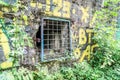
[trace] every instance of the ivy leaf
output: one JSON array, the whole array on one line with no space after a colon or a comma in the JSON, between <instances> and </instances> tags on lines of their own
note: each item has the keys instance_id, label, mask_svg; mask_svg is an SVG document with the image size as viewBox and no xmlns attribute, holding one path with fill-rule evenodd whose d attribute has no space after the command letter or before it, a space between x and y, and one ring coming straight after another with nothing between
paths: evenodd
<instances>
[{"instance_id":1,"label":"ivy leaf","mask_svg":"<svg viewBox=\"0 0 120 80\"><path fill-rule=\"evenodd\" d=\"M27 21L28 19L26 15L23 15L23 19L24 19L26 26L28 24Z\"/></svg>"},{"instance_id":2,"label":"ivy leaf","mask_svg":"<svg viewBox=\"0 0 120 80\"><path fill-rule=\"evenodd\" d=\"M13 7L12 10L12 11L17 12L19 9L17 7Z\"/></svg>"}]
</instances>

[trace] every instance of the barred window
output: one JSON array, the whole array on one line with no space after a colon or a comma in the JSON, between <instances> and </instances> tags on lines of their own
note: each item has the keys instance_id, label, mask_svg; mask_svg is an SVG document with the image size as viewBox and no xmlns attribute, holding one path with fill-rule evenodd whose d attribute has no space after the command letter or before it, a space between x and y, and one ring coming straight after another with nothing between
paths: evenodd
<instances>
[{"instance_id":1,"label":"barred window","mask_svg":"<svg viewBox=\"0 0 120 80\"><path fill-rule=\"evenodd\" d=\"M62 19L48 18L43 18L42 22L41 31L41 60L48 60L57 58L66 57L67 53L66 55L67 51L68 52L68 54L71 49L71 45L70 30L70 22L71 21Z\"/></svg>"}]
</instances>

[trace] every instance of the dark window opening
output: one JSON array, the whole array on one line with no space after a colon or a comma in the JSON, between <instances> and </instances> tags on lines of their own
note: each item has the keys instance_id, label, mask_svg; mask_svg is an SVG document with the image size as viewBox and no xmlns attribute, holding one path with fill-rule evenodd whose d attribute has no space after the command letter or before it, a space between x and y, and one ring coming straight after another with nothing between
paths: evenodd
<instances>
[{"instance_id":1,"label":"dark window opening","mask_svg":"<svg viewBox=\"0 0 120 80\"><path fill-rule=\"evenodd\" d=\"M36 45L39 49L41 46L41 26L39 26L39 28L36 34Z\"/></svg>"}]
</instances>

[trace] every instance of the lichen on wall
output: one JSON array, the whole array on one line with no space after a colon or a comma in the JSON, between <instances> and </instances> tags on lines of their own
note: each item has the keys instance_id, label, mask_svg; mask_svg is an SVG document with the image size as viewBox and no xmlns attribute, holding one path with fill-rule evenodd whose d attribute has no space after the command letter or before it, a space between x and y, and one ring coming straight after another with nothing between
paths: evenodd
<instances>
[{"instance_id":1,"label":"lichen on wall","mask_svg":"<svg viewBox=\"0 0 120 80\"><path fill-rule=\"evenodd\" d=\"M0 17L4 14L3 18L9 18L13 20L16 18L19 19L14 21L16 21L17 25L19 23L20 25L29 26L32 30L32 32L30 32L30 36L33 37L33 36L37 30L41 22L42 17L46 17L63 18L71 21L71 29L72 37L71 35L72 41L72 45L73 53L78 61L83 61L86 57L90 59L90 53L95 50L93 49L97 46L92 40L92 36L94 36L94 34L92 30L94 25L94 20L95 22L96 15L94 15L95 10L100 8L101 7L100 3L101 4L102 1L98 0L99 1L93 0L24 0L20 0L18 3L18 5L12 7L2 6L0 9ZM99 5L97 5L98 3ZM12 14L12 18L11 16ZM17 24L17 20L18 22ZM10 9L11 8L13 9Z\"/></svg>"}]
</instances>

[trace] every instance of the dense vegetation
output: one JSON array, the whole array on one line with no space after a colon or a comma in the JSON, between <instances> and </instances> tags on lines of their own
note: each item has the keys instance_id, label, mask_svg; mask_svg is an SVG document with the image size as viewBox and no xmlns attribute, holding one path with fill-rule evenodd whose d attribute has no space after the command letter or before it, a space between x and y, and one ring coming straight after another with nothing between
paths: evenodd
<instances>
[{"instance_id":1,"label":"dense vegetation","mask_svg":"<svg viewBox=\"0 0 120 80\"><path fill-rule=\"evenodd\" d=\"M9 70L1 71L0 74L0 80L120 80L120 42L119 42L120 40L116 40L115 35L116 28L117 24L118 10L120 10L119 4L120 0L105 0L103 8L99 11L96 11L95 13L97 17L96 18L94 28L95 35L93 38L93 39L98 45L98 47L95 52L91 54L91 60L89 61L84 61L81 63L73 63L72 67L61 67L57 72L53 72L51 75L47 70L40 67L42 65L36 65L37 71L32 71L22 67L18 68L13 68Z\"/></svg>"}]
</instances>

